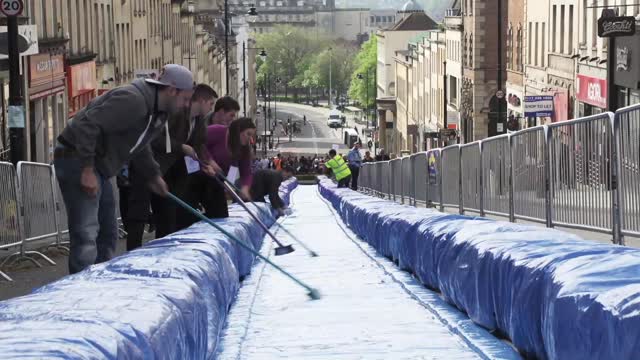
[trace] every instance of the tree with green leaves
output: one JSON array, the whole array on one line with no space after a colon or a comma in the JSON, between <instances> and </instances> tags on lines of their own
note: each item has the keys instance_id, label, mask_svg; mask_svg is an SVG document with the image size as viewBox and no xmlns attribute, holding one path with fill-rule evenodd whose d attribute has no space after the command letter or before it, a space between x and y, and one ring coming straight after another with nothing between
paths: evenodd
<instances>
[{"instance_id":1,"label":"tree with green leaves","mask_svg":"<svg viewBox=\"0 0 640 360\"><path fill-rule=\"evenodd\" d=\"M298 88L302 83L304 79L303 75L310 65L314 56L329 46L329 41L327 37L323 36L318 37L316 34L305 30L305 29L288 25L278 25L273 28L273 31L258 35L256 39L257 47L266 49L267 56L264 62L259 62L258 81L261 87L265 87L267 77L273 80L277 78L281 78L281 85L277 88L280 90L284 89L286 97L289 87Z\"/></svg>"},{"instance_id":2,"label":"tree with green leaves","mask_svg":"<svg viewBox=\"0 0 640 360\"><path fill-rule=\"evenodd\" d=\"M371 109L375 108L376 90L377 49L377 41L374 36L362 45L362 46L354 61L355 70L351 73L349 92L349 96L353 99L357 100L364 108Z\"/></svg>"},{"instance_id":3,"label":"tree with green leaves","mask_svg":"<svg viewBox=\"0 0 640 360\"><path fill-rule=\"evenodd\" d=\"M305 84L318 88L329 89L330 85L336 96L346 95L350 82L350 78L354 68L352 54L354 49L345 44L333 44L335 45L319 53L309 67L309 71L305 72Z\"/></svg>"}]
</instances>

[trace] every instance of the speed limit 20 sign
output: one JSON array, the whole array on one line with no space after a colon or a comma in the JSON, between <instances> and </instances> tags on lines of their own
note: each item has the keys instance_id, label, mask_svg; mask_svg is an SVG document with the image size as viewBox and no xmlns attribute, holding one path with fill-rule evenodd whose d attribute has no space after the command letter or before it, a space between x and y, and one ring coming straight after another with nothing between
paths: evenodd
<instances>
[{"instance_id":1,"label":"speed limit 20 sign","mask_svg":"<svg viewBox=\"0 0 640 360\"><path fill-rule=\"evenodd\" d=\"M18 16L22 14L24 7L23 0L0 0L0 10L4 15L9 16Z\"/></svg>"}]
</instances>

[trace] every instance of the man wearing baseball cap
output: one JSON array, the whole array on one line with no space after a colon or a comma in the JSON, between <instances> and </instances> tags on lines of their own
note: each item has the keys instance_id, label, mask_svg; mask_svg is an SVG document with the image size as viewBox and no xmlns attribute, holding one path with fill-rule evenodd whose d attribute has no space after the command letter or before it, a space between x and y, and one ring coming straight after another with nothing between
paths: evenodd
<instances>
[{"instance_id":1,"label":"man wearing baseball cap","mask_svg":"<svg viewBox=\"0 0 640 360\"><path fill-rule=\"evenodd\" d=\"M151 140L164 130L168 115L175 113L187 106L193 93L194 82L192 73L182 65L169 64L164 67L158 79L137 79L133 83L116 88L94 99L74 116L58 138L58 144L54 152L54 162L56 174L67 210L70 239L69 271L74 274L93 264L107 261L114 256L117 238L117 229L114 194L110 179L115 176L127 161L134 159L151 190L160 195L167 195L167 186L163 180L158 163L154 160L150 146Z\"/></svg>"}]
</instances>

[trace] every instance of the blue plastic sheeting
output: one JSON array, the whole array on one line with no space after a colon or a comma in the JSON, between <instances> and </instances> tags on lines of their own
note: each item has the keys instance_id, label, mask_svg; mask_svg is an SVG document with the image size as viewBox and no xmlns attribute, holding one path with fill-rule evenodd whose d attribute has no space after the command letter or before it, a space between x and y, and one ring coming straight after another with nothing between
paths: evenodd
<instances>
[{"instance_id":1,"label":"blue plastic sheeting","mask_svg":"<svg viewBox=\"0 0 640 360\"><path fill-rule=\"evenodd\" d=\"M219 359L318 359L520 359L517 353L508 345L471 322L464 314L448 305L434 292L424 288L406 273L399 270L391 262L376 254L374 249L359 241L356 236L343 225L338 214L319 195L315 186L301 186L293 195L293 215L282 219L282 225L321 255L311 258L303 251L272 259L320 291L323 299L310 302L302 288L263 263L257 266L245 282L231 311L219 345ZM272 243L266 243L261 250L266 255L271 254ZM284 237L284 243L290 243L291 239ZM477 336L465 336L471 332Z\"/></svg>"},{"instance_id":2,"label":"blue plastic sheeting","mask_svg":"<svg viewBox=\"0 0 640 360\"><path fill-rule=\"evenodd\" d=\"M585 241L576 236L555 230L457 215L450 215L427 209L418 209L367 196L345 189L337 189L333 183L325 179L319 185L321 191L352 229L381 253L398 261L403 268L412 272L426 286L440 290L447 301L466 312L474 322L490 330L497 330L509 337L522 354L541 359L638 359L640 353L640 250Z\"/></svg>"},{"instance_id":3,"label":"blue plastic sheeting","mask_svg":"<svg viewBox=\"0 0 640 360\"><path fill-rule=\"evenodd\" d=\"M16 358L175 359L214 358L219 334L239 287L239 277L249 274L254 256L207 224L201 222L183 231L149 243L141 248L36 290L32 295L0 302L0 355L1 359ZM230 209L230 218L216 221L224 228L255 249L260 249L264 233L251 218L234 204ZM260 220L269 225L275 221L266 204L260 204ZM281 190L284 200L288 203L290 191L298 185L294 179L283 184Z\"/></svg>"}]
</instances>

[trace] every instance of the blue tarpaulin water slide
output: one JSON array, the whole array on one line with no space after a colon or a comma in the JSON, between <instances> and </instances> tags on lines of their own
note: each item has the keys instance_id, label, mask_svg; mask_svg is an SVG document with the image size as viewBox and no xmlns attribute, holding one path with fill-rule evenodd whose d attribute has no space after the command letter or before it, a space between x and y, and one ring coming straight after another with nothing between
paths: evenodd
<instances>
[{"instance_id":1,"label":"blue tarpaulin water slide","mask_svg":"<svg viewBox=\"0 0 640 360\"><path fill-rule=\"evenodd\" d=\"M322 180L319 186L299 186L294 180L283 185L281 192L288 202L291 193L292 215L278 221L321 255L311 259L301 248L288 256L272 257L272 243L264 240L264 233L239 207L231 206L229 218L215 222L303 280L320 289L323 296L319 301L308 301L305 291L204 222L37 290L33 294L0 303L0 358L131 359L423 359L516 359L524 356L542 359L640 359L640 303L640 250L595 244L559 231L414 208L335 187L331 181ZM277 221L264 205L259 216L268 226ZM287 243L293 241L275 227L276 235Z\"/></svg>"},{"instance_id":2,"label":"blue tarpaulin water slide","mask_svg":"<svg viewBox=\"0 0 640 360\"><path fill-rule=\"evenodd\" d=\"M336 188L331 181L322 180L320 190L338 211L346 224L381 254L394 260L404 269L410 271L425 286L439 290L447 301L467 313L471 320L485 328L506 335L523 355L541 359L640 359L640 249L588 242L573 235L556 230L458 215L450 215L427 209L418 209L367 196L348 190Z\"/></svg>"},{"instance_id":3,"label":"blue tarpaulin water slide","mask_svg":"<svg viewBox=\"0 0 640 360\"><path fill-rule=\"evenodd\" d=\"M202 221L186 230L149 243L143 247L36 290L33 294L0 303L0 359L20 358L39 359L61 358L68 359L205 359L214 357L219 334L238 289L240 277L248 275L255 260L253 255ZM265 234L240 207L232 205L229 219L216 221L225 229L255 249L260 249ZM264 224L272 225L275 220L268 206L261 204L259 215ZM280 190L281 197L288 203L290 191L298 185L296 179L283 183Z\"/></svg>"}]
</instances>

